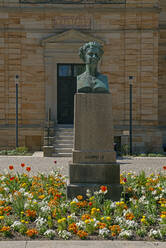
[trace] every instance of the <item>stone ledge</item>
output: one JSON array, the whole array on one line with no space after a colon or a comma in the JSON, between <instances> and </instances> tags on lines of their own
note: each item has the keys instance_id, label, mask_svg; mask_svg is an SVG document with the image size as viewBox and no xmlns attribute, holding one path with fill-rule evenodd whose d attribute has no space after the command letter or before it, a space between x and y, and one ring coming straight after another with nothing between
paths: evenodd
<instances>
[{"instance_id":1,"label":"stone ledge","mask_svg":"<svg viewBox=\"0 0 166 248\"><path fill-rule=\"evenodd\" d=\"M89 164L84 163L80 164L81 163L77 163L73 164L69 164L69 173L70 183L87 183L107 184L119 184L120 182L120 166L118 163L96 164L95 163Z\"/></svg>"}]
</instances>

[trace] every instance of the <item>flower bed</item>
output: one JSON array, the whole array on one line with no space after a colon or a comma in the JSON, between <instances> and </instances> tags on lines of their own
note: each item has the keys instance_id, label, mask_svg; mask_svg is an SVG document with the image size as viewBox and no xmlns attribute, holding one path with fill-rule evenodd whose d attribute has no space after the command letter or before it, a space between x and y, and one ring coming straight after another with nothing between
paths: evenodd
<instances>
[{"instance_id":1,"label":"flower bed","mask_svg":"<svg viewBox=\"0 0 166 248\"><path fill-rule=\"evenodd\" d=\"M121 200L118 202L113 202L104 198L107 193L107 187L104 185L92 196L90 191L87 192L87 198L85 199L80 194L76 198L70 201L66 199L66 179L57 171L51 172L50 175L40 174L36 176L31 176L31 168L22 163L22 173L15 173L13 165L10 165L7 173L0 175L0 240L10 239L14 240L41 239L110 239L151 240L166 240L166 178L165 171L157 175L146 176L144 172L139 175L135 175L130 173L121 175L121 184L123 184L123 191ZM162 169L166 170L165 165Z\"/></svg>"}]
</instances>

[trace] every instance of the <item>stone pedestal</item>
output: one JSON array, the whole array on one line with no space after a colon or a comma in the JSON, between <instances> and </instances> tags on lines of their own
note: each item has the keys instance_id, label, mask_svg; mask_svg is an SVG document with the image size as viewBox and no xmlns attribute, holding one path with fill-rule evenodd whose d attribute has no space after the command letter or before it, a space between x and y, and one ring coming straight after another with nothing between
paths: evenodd
<instances>
[{"instance_id":1,"label":"stone pedestal","mask_svg":"<svg viewBox=\"0 0 166 248\"><path fill-rule=\"evenodd\" d=\"M105 94L77 93L75 96L74 141L73 155L72 158L72 162L69 166L69 183L67 187L67 198L73 198L80 194L86 196L86 190L89 189L93 192L100 189L100 185L107 185L108 189L107 197L113 200L119 200L121 192L120 177L120 166L116 162L116 157L113 146L113 122L112 111L111 94Z\"/></svg>"}]
</instances>

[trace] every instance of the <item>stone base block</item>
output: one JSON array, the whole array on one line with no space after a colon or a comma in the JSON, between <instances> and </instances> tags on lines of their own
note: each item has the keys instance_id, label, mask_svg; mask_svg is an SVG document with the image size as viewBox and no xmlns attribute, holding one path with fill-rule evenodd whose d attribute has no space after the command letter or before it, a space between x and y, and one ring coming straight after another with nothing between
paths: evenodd
<instances>
[{"instance_id":1,"label":"stone base block","mask_svg":"<svg viewBox=\"0 0 166 248\"><path fill-rule=\"evenodd\" d=\"M67 197L68 199L72 199L78 196L79 195L83 195L86 199L86 193L88 189L92 192L92 196L95 191L99 191L101 186L100 184L96 184L80 183L78 184L68 184L67 187ZM107 187L108 192L105 195L105 197L106 199L110 199L114 201L119 201L121 196L122 190L122 185L118 184L115 184L111 185L104 185L107 186Z\"/></svg>"},{"instance_id":2,"label":"stone base block","mask_svg":"<svg viewBox=\"0 0 166 248\"><path fill-rule=\"evenodd\" d=\"M120 166L119 164L115 162L116 163L97 164L88 164L84 163L80 164L69 164L69 180L71 184L83 183L98 184L119 184L120 182Z\"/></svg>"},{"instance_id":3,"label":"stone base block","mask_svg":"<svg viewBox=\"0 0 166 248\"><path fill-rule=\"evenodd\" d=\"M52 155L54 151L54 146L43 146L43 151L44 157L52 157Z\"/></svg>"}]
</instances>

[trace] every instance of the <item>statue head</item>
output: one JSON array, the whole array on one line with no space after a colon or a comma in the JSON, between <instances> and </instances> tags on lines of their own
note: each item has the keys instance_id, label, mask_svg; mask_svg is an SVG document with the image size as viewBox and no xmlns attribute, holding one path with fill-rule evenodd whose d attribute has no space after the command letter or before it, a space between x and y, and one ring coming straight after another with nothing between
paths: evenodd
<instances>
[{"instance_id":1,"label":"statue head","mask_svg":"<svg viewBox=\"0 0 166 248\"><path fill-rule=\"evenodd\" d=\"M79 53L80 58L86 63L91 64L97 64L100 59L102 56L104 52L103 53L103 48L101 44L97 42L89 42L85 44L80 48Z\"/></svg>"}]
</instances>

